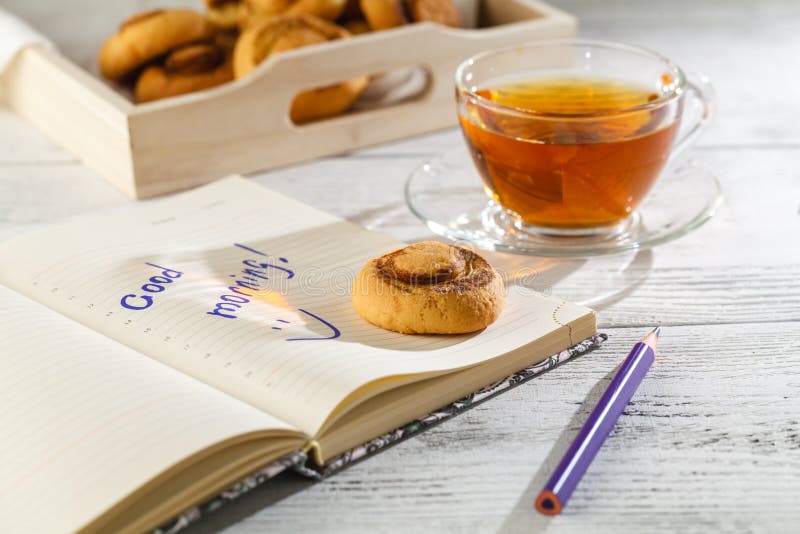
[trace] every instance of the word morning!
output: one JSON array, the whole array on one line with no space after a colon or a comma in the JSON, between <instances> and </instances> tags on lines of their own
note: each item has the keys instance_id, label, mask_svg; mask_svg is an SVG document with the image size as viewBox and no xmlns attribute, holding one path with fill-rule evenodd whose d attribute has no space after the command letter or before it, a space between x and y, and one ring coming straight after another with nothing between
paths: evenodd
<instances>
[{"instance_id":1,"label":"word morning!","mask_svg":"<svg viewBox=\"0 0 800 534\"><path fill-rule=\"evenodd\" d=\"M288 263L287 258L279 257L274 261L256 260L249 258L242 260L243 267L238 274L231 274L231 285L227 287L225 292L218 297L212 309L206 314L229 319L235 319L242 306L250 302L252 298L252 292L262 289L261 284L269 280L277 274L289 280L295 276L294 271L282 265ZM138 311L145 310L156 304L158 294L164 292L184 275L182 271L147 262L144 264L154 269L155 274L151 276L140 286L136 292L124 295L120 300L120 305L126 309ZM259 256L269 257L266 253L235 242L235 246Z\"/></svg>"}]
</instances>

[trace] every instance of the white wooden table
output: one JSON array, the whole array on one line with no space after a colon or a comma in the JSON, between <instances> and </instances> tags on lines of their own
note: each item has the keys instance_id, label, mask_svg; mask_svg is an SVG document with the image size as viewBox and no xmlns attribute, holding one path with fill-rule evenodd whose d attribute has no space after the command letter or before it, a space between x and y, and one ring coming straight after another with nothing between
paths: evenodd
<instances>
[{"instance_id":1,"label":"white wooden table","mask_svg":"<svg viewBox=\"0 0 800 534\"><path fill-rule=\"evenodd\" d=\"M752 2L677 0L570 0L554 2L580 17L583 36L630 42L659 50L688 69L705 71L717 86L719 108L717 120L691 154L717 170L725 191L725 204L716 218L697 232L649 252L595 260L562 262L517 258L518 265L543 267L537 287L596 305L602 330L611 336L606 348L573 362L315 485L287 474L195 525L193 532L333 531L594 532L694 531L699 532L796 532L800 524L800 99L800 4L793 0ZM402 187L407 174L424 159L461 141L456 131L444 132L254 176L258 183L407 241L431 235L403 206ZM111 210L130 202L18 117L0 108L0 239L83 213ZM532 498L587 414L587 400L595 399L632 343L655 323L664 325L661 356L561 517L547 519L532 512ZM113 22L75 19L68 4L3 0L6 5L46 31L60 30L66 47L76 23L107 27ZM71 50L90 59L93 51Z\"/></svg>"}]
</instances>

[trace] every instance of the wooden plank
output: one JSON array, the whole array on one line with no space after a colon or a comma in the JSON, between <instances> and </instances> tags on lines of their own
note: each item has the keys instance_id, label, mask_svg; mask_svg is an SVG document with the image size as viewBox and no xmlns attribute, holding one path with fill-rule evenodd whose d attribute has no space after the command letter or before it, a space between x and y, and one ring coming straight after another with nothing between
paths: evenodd
<instances>
[{"instance_id":1,"label":"wooden plank","mask_svg":"<svg viewBox=\"0 0 800 534\"><path fill-rule=\"evenodd\" d=\"M656 267L678 267L724 265L759 265L796 264L800 261L800 247L783 246L795 241L800 225L798 199L800 195L800 170L795 165L800 149L735 149L707 147L690 152L688 156L701 162L715 172L722 184L725 201L716 218L699 230L654 251ZM407 176L428 157L423 155L400 157L378 155L370 152L357 158L334 158L253 176L258 182L318 207L387 233L399 239L419 238L430 234L404 206L403 189ZM623 265L624 257L618 262L597 259L588 266L607 270ZM514 257L519 265L526 266L536 261L523 257ZM429 138L419 138L419 146L427 146ZM769 177L769 188L763 185L765 177Z\"/></svg>"},{"instance_id":2,"label":"wooden plank","mask_svg":"<svg viewBox=\"0 0 800 534\"><path fill-rule=\"evenodd\" d=\"M800 274L800 247L792 246L800 232L797 200L800 196L800 173L794 166L800 150L750 150L708 149L694 153L713 167L718 167L727 199L717 218L696 232L652 251L586 260L560 260L490 254L492 261L508 276L525 273L525 283L534 289L589 304L599 309L601 326L641 325L650 323L687 324L800 320L800 285L794 282ZM333 158L257 175L254 179L261 184L401 240L416 241L431 238L431 233L407 210L401 193L407 174L421 162L421 158L360 157L355 159ZM126 201L99 178L74 163L0 166L0 238L21 231L16 225L34 226L59 221L75 214L124 205ZM771 176L772 188L760 187L764 174Z\"/></svg>"},{"instance_id":3,"label":"wooden plank","mask_svg":"<svg viewBox=\"0 0 800 534\"><path fill-rule=\"evenodd\" d=\"M800 174L792 166L800 151L777 149L735 150L710 148L691 154L719 171L727 199L717 218L696 232L652 251L585 260L554 260L491 254L492 261L508 274L533 269L530 285L535 289L589 304L600 310L599 319L602 326L752 322L800 319L800 285L793 283L800 275L800 247L787 246L800 232L797 201L800 196ZM354 159L339 158L258 175L259 183L409 242L429 238L430 234L406 209L401 196L406 173L416 167L424 158L363 158ZM772 188L759 187L764 172L772 177ZM366 179L372 187L359 186Z\"/></svg>"},{"instance_id":4,"label":"wooden plank","mask_svg":"<svg viewBox=\"0 0 800 534\"><path fill-rule=\"evenodd\" d=\"M234 532L317 531L392 531L402 526L403 530L475 532L535 532L550 528L565 532L673 532L680 530L711 532L780 532L800 519L795 497L800 493L800 398L795 394L800 378L800 321L786 324L728 325L665 328L658 360L560 518L544 519L532 510L533 497L588 413L592 403L602 392L616 366L644 329L611 329L609 343L599 351L580 358L314 486L285 476L200 522L194 532L211 532L235 524Z\"/></svg>"},{"instance_id":5,"label":"wooden plank","mask_svg":"<svg viewBox=\"0 0 800 534\"><path fill-rule=\"evenodd\" d=\"M719 0L701 3L685 0L658 7L658 11L630 8L630 0L617 0L599 3L585 0L555 0L554 5L577 16L583 22L581 36L624 40L660 51L691 70L701 70L709 74L717 89L720 112L701 144L734 146L778 143L795 147L800 145L800 123L785 118L800 113L800 101L784 97L777 106L773 91L796 86L796 69L772 67L773 62L787 65L800 55L800 39L795 30L794 21L800 16L798 3L789 0L754 3ZM66 55L87 69L94 70L95 52L114 27L114 23L136 10L165 5L197 5L190 1L129 0L113 3L84 0L70 4L69 8L55 7L24 0L10 0L3 5L27 19L58 43ZM446 143L438 144L439 136L433 136L423 145L413 140L383 145L368 152L386 154L410 153L435 153L447 146L457 135L447 134ZM80 14L100 11L103 16L85 17ZM745 75L756 83L741 83ZM79 24L83 32L71 31Z\"/></svg>"},{"instance_id":6,"label":"wooden plank","mask_svg":"<svg viewBox=\"0 0 800 534\"><path fill-rule=\"evenodd\" d=\"M705 1L681 0L655 4L618 0L598 2L594 0L554 0L552 4L578 17L581 37L627 42L655 50L674 60L688 71L701 71L709 76L717 92L718 113L709 129L700 141L700 145L737 147L746 146L800 146L800 122L790 118L800 116L800 100L788 97L800 80L797 68L787 68L796 63L800 53L800 35L797 31L797 22L800 18L800 3L790 0L774 0L762 2L719 0ZM383 145L369 150L370 154L438 153L451 143L451 136L444 135L422 145L411 139Z\"/></svg>"},{"instance_id":7,"label":"wooden plank","mask_svg":"<svg viewBox=\"0 0 800 534\"><path fill-rule=\"evenodd\" d=\"M800 128L795 121L784 120L787 114L796 113L800 104L791 99L783 99L781 106L774 106L774 99L769 90L754 90L752 84L742 84L738 64L752 64L748 71L766 87L792 87L795 83L793 69L773 69L760 60L768 52L759 48L761 42L777 43L768 53L780 61L788 61L800 53L800 41L795 34L791 22L798 9L794 2L768 2L756 7L744 3L716 2L704 3L701 11L687 9L691 3L683 2L668 10L661 9L658 16L643 15L640 10L620 8L626 2L617 2L618 9L599 7L591 2L580 1L562 2L556 4L565 10L576 13L586 24L582 35L606 38L618 34L630 41L659 50L690 68L708 71L717 87L721 112L701 143L716 146L740 146L744 143L778 143L793 147L800 146ZM29 18L66 48L66 53L88 68L93 68L94 54L84 57L79 56L97 48L108 32L107 21L141 7L149 7L153 2L107 4L100 8L91 1L83 0L79 9L103 9L105 16L81 21L88 29L80 35L64 29L71 15L58 10L42 11L35 2L11 2L10 9ZM412 140L385 145L368 152L384 154L407 153L411 149L411 154L438 152L457 140L458 134L450 132L442 136L433 136L423 145ZM674 27L687 28L692 38L674 39ZM748 39L736 38L744 31L743 24L751 19L758 22L747 26ZM759 41L758 36L768 33L770 37ZM713 24L722 18L727 24ZM709 62L701 63L703 57L709 57Z\"/></svg>"}]
</instances>

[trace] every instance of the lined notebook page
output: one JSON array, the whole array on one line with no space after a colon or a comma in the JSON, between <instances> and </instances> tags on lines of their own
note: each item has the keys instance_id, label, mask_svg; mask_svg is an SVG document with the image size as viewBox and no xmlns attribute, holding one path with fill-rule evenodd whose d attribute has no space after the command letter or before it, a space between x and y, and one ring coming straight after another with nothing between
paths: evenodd
<instances>
[{"instance_id":1,"label":"lined notebook page","mask_svg":"<svg viewBox=\"0 0 800 534\"><path fill-rule=\"evenodd\" d=\"M0 532L22 532L75 531L162 471L196 451L233 436L266 428L291 431L288 425L92 331L0 285L0 367L0 430Z\"/></svg>"},{"instance_id":2,"label":"lined notebook page","mask_svg":"<svg viewBox=\"0 0 800 534\"><path fill-rule=\"evenodd\" d=\"M330 216L240 178L232 178L162 201L118 214L52 228L0 245L0 281L107 335L291 423L312 436L340 401L358 387L387 376L448 370L485 361L544 335L591 311L550 298L511 292L501 319L480 334L461 336L410 336L384 331L362 320L354 311L349 297L354 276L366 260L400 246L388 238Z\"/></svg>"}]
</instances>

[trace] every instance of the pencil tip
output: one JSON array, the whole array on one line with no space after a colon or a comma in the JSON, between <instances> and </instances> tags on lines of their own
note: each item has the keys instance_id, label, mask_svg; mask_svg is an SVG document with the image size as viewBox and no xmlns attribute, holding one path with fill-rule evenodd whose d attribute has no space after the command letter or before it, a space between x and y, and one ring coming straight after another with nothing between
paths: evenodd
<instances>
[{"instance_id":1,"label":"pencil tip","mask_svg":"<svg viewBox=\"0 0 800 534\"><path fill-rule=\"evenodd\" d=\"M660 336L661 330L661 326L656 326L651 332L651 334L654 334L658 339Z\"/></svg>"},{"instance_id":2,"label":"pencil tip","mask_svg":"<svg viewBox=\"0 0 800 534\"><path fill-rule=\"evenodd\" d=\"M655 351L657 348L659 338L661 331L661 327L657 326L646 335L641 341L647 344Z\"/></svg>"}]
</instances>

